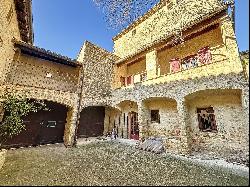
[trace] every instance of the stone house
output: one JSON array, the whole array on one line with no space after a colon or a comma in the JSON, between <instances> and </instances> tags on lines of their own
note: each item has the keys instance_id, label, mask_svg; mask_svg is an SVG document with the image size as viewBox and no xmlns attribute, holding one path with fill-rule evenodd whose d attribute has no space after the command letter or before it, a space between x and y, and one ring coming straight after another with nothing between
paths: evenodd
<instances>
[{"instance_id":1,"label":"stone house","mask_svg":"<svg viewBox=\"0 0 250 187\"><path fill-rule=\"evenodd\" d=\"M29 98L50 101L49 105L65 113L64 119L58 119L50 120L49 114L44 114L50 127L60 122L66 126L61 129L60 142L64 133L64 142L67 147L73 145L76 137L84 137L105 135L115 128L119 137L123 138L141 140L153 136L163 138L167 152L182 154L189 154L198 153L220 157L229 158L236 155L246 160L249 152L249 118L249 82L240 60L237 43L232 22L227 13L227 6L217 0L204 0L196 1L184 0L180 1L172 0L162 0L146 13L113 38L115 50L111 53L87 41L83 45L76 60L70 59L32 45L31 4L29 0L11 1L4 0L5 9L1 13L1 21L6 25L4 31L0 30L0 36L5 43L0 46L4 50L0 54L1 90L12 90L21 94L25 93ZM12 12L12 21L7 22L8 12ZM37 119L37 115L29 118ZM52 132L49 128L44 132Z\"/></svg>"},{"instance_id":2,"label":"stone house","mask_svg":"<svg viewBox=\"0 0 250 187\"><path fill-rule=\"evenodd\" d=\"M104 126L104 135L115 128L119 137L131 139L143 139L151 136L160 137L164 140L168 152L183 154L192 154L199 153L209 156L222 157L230 159L236 155L244 160L248 159L249 147L249 118L249 83L240 60L236 38L232 22L227 12L228 7L220 1L214 0L207 1L202 0L198 1L187 1L180 3L176 1L161 1L145 14L113 38L114 44L113 56L118 59L109 65L102 63L109 60L111 54L107 53L108 59L103 58L103 52L99 53L99 48L86 42L78 57L78 61L88 63L92 67L93 61L85 60L89 58L95 61L100 77L95 76L96 82L90 75L89 79L93 87L88 89L99 95L92 94L84 100L83 106L88 108L105 107ZM105 77L108 81L112 78L111 87L98 82ZM105 90L106 95L102 95L100 100L100 90ZM112 65L113 75L109 71ZM86 48L93 48L87 51ZM180 33L180 25L182 25ZM94 90L98 87L98 91Z\"/></svg>"}]
</instances>

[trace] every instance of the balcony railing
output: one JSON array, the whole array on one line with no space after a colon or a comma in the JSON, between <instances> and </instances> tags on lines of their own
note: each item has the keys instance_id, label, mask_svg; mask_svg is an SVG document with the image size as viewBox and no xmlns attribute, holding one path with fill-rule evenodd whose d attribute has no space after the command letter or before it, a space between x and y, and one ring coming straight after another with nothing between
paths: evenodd
<instances>
[{"instance_id":1,"label":"balcony railing","mask_svg":"<svg viewBox=\"0 0 250 187\"><path fill-rule=\"evenodd\" d=\"M169 61L170 65L170 71L168 74L160 75L161 68L157 67L157 71L156 73L158 75L154 78L158 78L166 75L175 73L194 68L204 65L212 63L212 56L210 47L204 47L197 51L197 53L192 55L187 56L181 59L179 58L174 58ZM121 86L127 86L135 84L133 83L143 82L149 79L147 77L147 73L146 71L141 73L120 78Z\"/></svg>"},{"instance_id":2,"label":"balcony railing","mask_svg":"<svg viewBox=\"0 0 250 187\"><path fill-rule=\"evenodd\" d=\"M186 57L182 59L177 58L171 59L169 63L170 63L170 73L173 73L188 69L197 67L202 65L211 63L212 61L212 57L211 52L209 47L205 47L199 50L198 50L197 54L191 55Z\"/></svg>"}]
</instances>

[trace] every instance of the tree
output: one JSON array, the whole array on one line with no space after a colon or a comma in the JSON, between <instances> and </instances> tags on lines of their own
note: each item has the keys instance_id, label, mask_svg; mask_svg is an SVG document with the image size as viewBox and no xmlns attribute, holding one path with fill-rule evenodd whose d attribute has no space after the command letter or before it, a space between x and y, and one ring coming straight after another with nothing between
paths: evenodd
<instances>
[{"instance_id":1,"label":"tree","mask_svg":"<svg viewBox=\"0 0 250 187\"><path fill-rule=\"evenodd\" d=\"M154 6L160 0L93 0L96 5L103 11L105 19L110 27L114 29L122 29L127 26L132 22L136 20L137 18L141 16L148 10Z\"/></svg>"},{"instance_id":2,"label":"tree","mask_svg":"<svg viewBox=\"0 0 250 187\"><path fill-rule=\"evenodd\" d=\"M15 136L19 134L24 130L25 130L25 125L22 118L32 112L37 112L40 110L48 110L48 109L43 101L32 101L24 96L21 96L7 93L3 95L2 100L0 103L2 106L5 114L3 119L0 123L0 145L6 141L6 140Z\"/></svg>"},{"instance_id":3,"label":"tree","mask_svg":"<svg viewBox=\"0 0 250 187\"><path fill-rule=\"evenodd\" d=\"M167 30L163 31L166 35L175 34L176 43L183 42L182 31L192 22L194 22L214 12L226 4L227 6L233 7L232 16L232 20L234 17L234 0L224 2L224 0L176 0L176 2L169 11L166 12L162 11L158 17L167 20L163 23L167 25L163 28L167 28ZM102 10L106 21L111 28L120 30L126 27L141 16L147 11L151 8L158 3L168 3L172 1L166 0L93 0L96 5ZM158 24L157 16L154 21L152 21L151 25L144 29L150 28L150 31L154 30L154 26ZM147 31L144 32L148 33Z\"/></svg>"}]
</instances>

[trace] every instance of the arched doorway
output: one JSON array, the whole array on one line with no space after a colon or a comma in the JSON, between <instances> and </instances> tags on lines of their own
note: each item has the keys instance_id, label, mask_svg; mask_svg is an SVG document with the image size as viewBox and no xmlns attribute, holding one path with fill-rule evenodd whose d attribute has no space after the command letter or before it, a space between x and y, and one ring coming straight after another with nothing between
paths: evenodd
<instances>
[{"instance_id":1,"label":"arched doorway","mask_svg":"<svg viewBox=\"0 0 250 187\"><path fill-rule=\"evenodd\" d=\"M103 135L104 127L105 108L106 107L100 106L90 106L92 107L87 107L82 110L80 114L80 122L77 131L78 137L92 137L101 136Z\"/></svg>"},{"instance_id":2,"label":"arched doorway","mask_svg":"<svg viewBox=\"0 0 250 187\"><path fill-rule=\"evenodd\" d=\"M128 100L125 100L121 102L116 106L120 109L119 119L121 119L121 129L123 133L124 131L122 138L132 139L139 140L139 131L138 112L138 106L136 102Z\"/></svg>"},{"instance_id":3,"label":"arched doorway","mask_svg":"<svg viewBox=\"0 0 250 187\"><path fill-rule=\"evenodd\" d=\"M36 113L32 112L28 115L24 117L23 118L26 130L24 130L18 135L8 140L7 140L2 147L15 147L35 145L44 144L55 143L59 143L63 142L64 131L65 127L67 112L67 107L61 104L49 101L45 101L46 106L50 109L48 111L42 110L41 110Z\"/></svg>"}]
</instances>

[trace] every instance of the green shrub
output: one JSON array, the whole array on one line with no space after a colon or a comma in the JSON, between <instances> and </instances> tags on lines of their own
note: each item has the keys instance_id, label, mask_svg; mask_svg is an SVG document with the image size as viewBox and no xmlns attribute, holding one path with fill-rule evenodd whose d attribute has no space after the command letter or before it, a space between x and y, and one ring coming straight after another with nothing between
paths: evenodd
<instances>
[{"instance_id":1,"label":"green shrub","mask_svg":"<svg viewBox=\"0 0 250 187\"><path fill-rule=\"evenodd\" d=\"M4 111L4 117L1 123L0 124L0 144L4 143L8 138L12 138L20 133L24 130L25 130L25 125L22 118L32 112L37 112L40 110L48 110L48 109L43 101L35 101L28 99L25 97L18 96L11 94L7 94L3 96L3 99L2 104Z\"/></svg>"}]
</instances>

